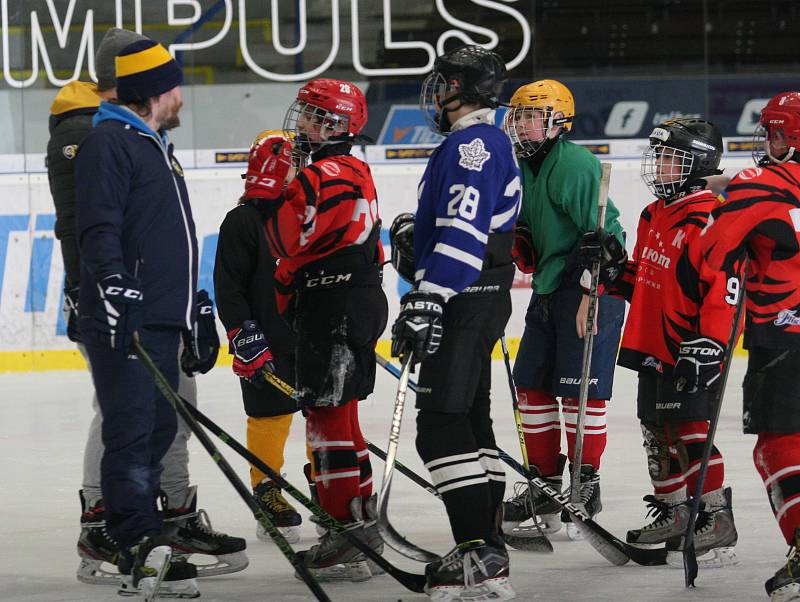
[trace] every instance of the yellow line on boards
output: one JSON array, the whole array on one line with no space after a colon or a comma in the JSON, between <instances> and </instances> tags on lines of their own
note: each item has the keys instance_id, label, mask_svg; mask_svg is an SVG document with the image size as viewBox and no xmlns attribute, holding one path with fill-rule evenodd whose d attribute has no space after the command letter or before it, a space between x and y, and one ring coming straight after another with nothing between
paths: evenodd
<instances>
[{"instance_id":1,"label":"yellow line on boards","mask_svg":"<svg viewBox=\"0 0 800 602\"><path fill-rule=\"evenodd\" d=\"M32 372L63 370L86 370L86 364L78 350L44 350L4 352L0 352L0 373L7 372ZM376 352L388 358L390 354L391 344L390 339L382 339L377 343ZM516 358L521 338L517 337L508 337L507 342L511 358ZM233 360L223 345L219 355L216 366L230 366ZM492 358L496 360L503 359L501 348L498 342L493 351ZM736 356L744 356L746 353L740 345L736 349Z\"/></svg>"}]
</instances>

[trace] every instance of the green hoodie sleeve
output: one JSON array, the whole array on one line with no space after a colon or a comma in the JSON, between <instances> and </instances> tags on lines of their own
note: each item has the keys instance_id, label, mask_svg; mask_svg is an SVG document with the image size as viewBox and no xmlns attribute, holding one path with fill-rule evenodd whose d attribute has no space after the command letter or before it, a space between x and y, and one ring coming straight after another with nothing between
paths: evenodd
<instances>
[{"instance_id":1,"label":"green hoodie sleeve","mask_svg":"<svg viewBox=\"0 0 800 602\"><path fill-rule=\"evenodd\" d=\"M555 165L548 182L549 193L553 203L569 216L580 232L595 230L597 225L597 203L601 170L600 163L596 157L581 147L574 147L578 151L573 153L569 160L561 160ZM605 229L616 236L620 242L624 244L623 230L619 220L619 212L610 198L606 210Z\"/></svg>"}]
</instances>

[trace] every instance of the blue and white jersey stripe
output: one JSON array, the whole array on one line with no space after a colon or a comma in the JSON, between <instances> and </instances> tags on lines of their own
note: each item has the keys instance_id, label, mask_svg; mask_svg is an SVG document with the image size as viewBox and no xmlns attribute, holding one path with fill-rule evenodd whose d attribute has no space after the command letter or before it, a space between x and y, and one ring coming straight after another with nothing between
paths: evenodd
<instances>
[{"instance_id":1,"label":"blue and white jersey stripe","mask_svg":"<svg viewBox=\"0 0 800 602\"><path fill-rule=\"evenodd\" d=\"M418 206L414 231L414 247L416 266L416 285L419 290L439 293L447 300L475 282L480 275L489 234L512 231L520 209L521 191L520 173L510 142L504 133L492 125L481 123L454 132L438 147L431 157L418 189Z\"/></svg>"}]
</instances>

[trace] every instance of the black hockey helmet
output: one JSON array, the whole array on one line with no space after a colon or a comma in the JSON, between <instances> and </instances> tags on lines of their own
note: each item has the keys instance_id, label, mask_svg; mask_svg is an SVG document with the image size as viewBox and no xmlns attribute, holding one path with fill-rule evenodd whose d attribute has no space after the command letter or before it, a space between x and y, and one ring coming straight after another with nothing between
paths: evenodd
<instances>
[{"instance_id":1,"label":"black hockey helmet","mask_svg":"<svg viewBox=\"0 0 800 602\"><path fill-rule=\"evenodd\" d=\"M705 183L697 181L703 177L722 173L718 168L723 152L723 143L721 133L717 126L706 119L683 117L668 120L655 127L649 137L649 145L643 155L641 166L641 177L650 190L654 195L667 201L672 200L705 187Z\"/></svg>"},{"instance_id":2,"label":"black hockey helmet","mask_svg":"<svg viewBox=\"0 0 800 602\"><path fill-rule=\"evenodd\" d=\"M450 126L445 113L459 108L464 104L476 104L493 109L500 105L499 97L507 77L505 64L499 55L478 45L465 45L441 55L435 60L432 73L423 81L420 97L420 107L424 114L429 125L434 131L445 134L449 132ZM460 101L456 108L445 109L441 104L447 96L450 101Z\"/></svg>"}]
</instances>

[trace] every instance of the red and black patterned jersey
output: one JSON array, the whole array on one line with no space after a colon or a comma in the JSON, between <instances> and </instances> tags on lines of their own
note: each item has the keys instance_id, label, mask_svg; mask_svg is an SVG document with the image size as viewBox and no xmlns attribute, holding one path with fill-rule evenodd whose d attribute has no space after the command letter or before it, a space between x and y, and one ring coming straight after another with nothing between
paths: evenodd
<instances>
[{"instance_id":1,"label":"red and black patterned jersey","mask_svg":"<svg viewBox=\"0 0 800 602\"><path fill-rule=\"evenodd\" d=\"M699 275L702 257L699 239L717 199L710 190L701 190L667 204L660 198L649 204L642 212L638 226L635 248L621 276L608 292L625 297L631 303L623 335L617 364L638 371L650 371L669 376L675 363L680 343L701 333L724 343L729 338L736 298L728 289L739 283L729 284L726 278L717 279L710 287L701 282Z\"/></svg>"},{"instance_id":2,"label":"red and black patterned jersey","mask_svg":"<svg viewBox=\"0 0 800 602\"><path fill-rule=\"evenodd\" d=\"M366 163L349 155L336 155L322 159L302 169L284 191L285 200L278 210L266 223L266 233L270 251L279 259L275 274L278 311L284 313L292 294L292 284L299 270L305 265L328 256L344 248L365 243L379 220L377 195L369 167ZM383 261L382 247L378 244L381 262Z\"/></svg>"},{"instance_id":3,"label":"red and black patterned jersey","mask_svg":"<svg viewBox=\"0 0 800 602\"><path fill-rule=\"evenodd\" d=\"M713 210L709 225L701 238L702 248L707 267L701 275L704 281L713 283L718 276L718 270L726 270L746 251L749 258L746 298L745 344L746 348L761 347L782 349L800 347L800 193L800 164L791 161L780 165L761 166L744 169L733 178L721 196L722 203Z\"/></svg>"}]
</instances>

